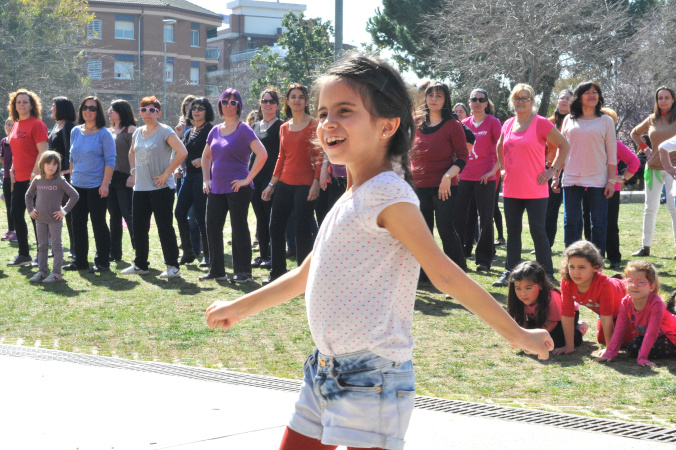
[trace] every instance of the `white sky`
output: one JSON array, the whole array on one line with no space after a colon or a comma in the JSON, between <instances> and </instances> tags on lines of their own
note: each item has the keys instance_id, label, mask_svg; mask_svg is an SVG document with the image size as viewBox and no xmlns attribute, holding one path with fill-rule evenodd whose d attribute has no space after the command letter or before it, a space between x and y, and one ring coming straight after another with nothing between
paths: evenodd
<instances>
[{"instance_id":1,"label":"white sky","mask_svg":"<svg viewBox=\"0 0 676 450\"><path fill-rule=\"evenodd\" d=\"M370 35L365 31L367 19L375 15L375 9L382 6L382 0L343 0L343 42L347 44L356 45L363 43L367 43L371 42ZM305 14L308 17L320 17L325 21L329 20L335 24L334 18L335 12L335 3L332 1L318 0L285 0L289 3L305 4L307 7ZM220 14L231 14L226 6L229 0L188 0L193 3Z\"/></svg>"}]
</instances>

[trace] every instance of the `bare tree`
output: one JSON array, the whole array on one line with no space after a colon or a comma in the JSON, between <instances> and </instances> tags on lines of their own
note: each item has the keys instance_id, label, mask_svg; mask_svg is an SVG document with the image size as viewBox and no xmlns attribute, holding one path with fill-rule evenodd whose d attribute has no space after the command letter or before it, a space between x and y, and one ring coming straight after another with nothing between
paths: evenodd
<instances>
[{"instance_id":1,"label":"bare tree","mask_svg":"<svg viewBox=\"0 0 676 450\"><path fill-rule=\"evenodd\" d=\"M541 97L539 114L546 114L554 85L562 73L595 70L602 78L611 67L614 60L623 56L624 41L629 20L626 3L594 0L547 1L543 0L446 0L441 14L429 15L426 19L430 46L430 64L457 86L483 86L506 90L520 82L529 83ZM459 34L456 30L468 30Z\"/></svg>"}]
</instances>

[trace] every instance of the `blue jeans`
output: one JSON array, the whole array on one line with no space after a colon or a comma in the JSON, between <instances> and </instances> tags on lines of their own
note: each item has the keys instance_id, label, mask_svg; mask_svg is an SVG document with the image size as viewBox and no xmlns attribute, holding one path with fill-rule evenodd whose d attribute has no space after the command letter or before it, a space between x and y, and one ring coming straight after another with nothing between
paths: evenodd
<instances>
[{"instance_id":1,"label":"blue jeans","mask_svg":"<svg viewBox=\"0 0 676 450\"><path fill-rule=\"evenodd\" d=\"M307 359L304 366L304 379L289 427L299 433L321 441L324 445L342 445L362 448L375 447L391 449L403 449L405 435L414 406L415 392L415 378L412 361L397 363L366 351L334 356L324 356L316 350Z\"/></svg>"},{"instance_id":2,"label":"blue jeans","mask_svg":"<svg viewBox=\"0 0 676 450\"><path fill-rule=\"evenodd\" d=\"M582 201L585 191L589 199L591 223L591 241L600 251L602 256L605 256L607 233L608 211L608 200L604 194L604 188L576 186L568 186L563 188L564 196L564 241L566 248L583 237L579 225L582 218Z\"/></svg>"}]
</instances>

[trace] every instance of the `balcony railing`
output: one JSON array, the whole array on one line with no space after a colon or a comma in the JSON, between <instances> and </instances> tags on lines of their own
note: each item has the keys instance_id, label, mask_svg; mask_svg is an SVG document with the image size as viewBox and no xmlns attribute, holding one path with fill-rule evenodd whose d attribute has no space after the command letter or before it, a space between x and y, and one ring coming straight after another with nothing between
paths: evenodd
<instances>
[{"instance_id":1,"label":"balcony railing","mask_svg":"<svg viewBox=\"0 0 676 450\"><path fill-rule=\"evenodd\" d=\"M253 50L248 50L231 54L230 59L230 63L237 63L242 62L251 61L256 54L261 50L259 49L251 49Z\"/></svg>"}]
</instances>

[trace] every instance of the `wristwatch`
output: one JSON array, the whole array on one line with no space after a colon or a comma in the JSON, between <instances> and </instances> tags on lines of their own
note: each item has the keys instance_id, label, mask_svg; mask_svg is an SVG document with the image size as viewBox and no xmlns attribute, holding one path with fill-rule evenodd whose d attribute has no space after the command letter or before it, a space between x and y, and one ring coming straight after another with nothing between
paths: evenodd
<instances>
[{"instance_id":1,"label":"wristwatch","mask_svg":"<svg viewBox=\"0 0 676 450\"><path fill-rule=\"evenodd\" d=\"M270 183L269 181L268 186L275 188L275 186L271 181Z\"/></svg>"}]
</instances>

